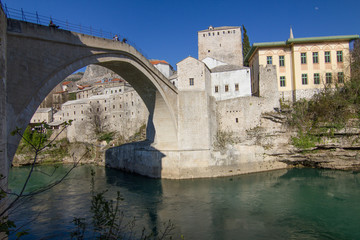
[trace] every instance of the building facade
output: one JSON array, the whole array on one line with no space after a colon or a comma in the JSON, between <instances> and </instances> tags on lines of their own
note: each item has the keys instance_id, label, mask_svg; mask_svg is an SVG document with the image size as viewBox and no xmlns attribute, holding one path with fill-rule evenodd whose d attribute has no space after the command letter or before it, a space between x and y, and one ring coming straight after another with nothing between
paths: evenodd
<instances>
[{"instance_id":1,"label":"building facade","mask_svg":"<svg viewBox=\"0 0 360 240\"><path fill-rule=\"evenodd\" d=\"M226 27L228 26L220 27L214 27L210 26L208 29L204 30L198 32L198 59L202 60L208 57L224 62L231 65L243 66L242 43L242 38L241 27Z\"/></svg>"},{"instance_id":2,"label":"building facade","mask_svg":"<svg viewBox=\"0 0 360 240\"><path fill-rule=\"evenodd\" d=\"M174 70L170 64L164 60L150 60L150 63L152 63L165 77L169 79L174 73Z\"/></svg>"},{"instance_id":3,"label":"building facade","mask_svg":"<svg viewBox=\"0 0 360 240\"><path fill-rule=\"evenodd\" d=\"M308 38L290 38L286 41L278 42L254 43L245 60L249 62L252 72L251 76L252 94L256 96L260 96L259 87L259 81L261 83L260 66L275 65L276 67L279 97L285 100L293 100L304 98L309 98L325 86L329 86L333 87L337 84L342 84L346 79L350 77L350 55L349 42L360 37L357 35L348 35L346 36L314 37Z\"/></svg>"},{"instance_id":4,"label":"building facade","mask_svg":"<svg viewBox=\"0 0 360 240\"><path fill-rule=\"evenodd\" d=\"M51 108L41 108L39 107L34 114L31 120L30 119L30 123L43 123L41 122L49 123L53 121L53 109Z\"/></svg>"},{"instance_id":5,"label":"building facade","mask_svg":"<svg viewBox=\"0 0 360 240\"><path fill-rule=\"evenodd\" d=\"M68 127L68 139L71 141L91 141L90 136L94 136L93 132L96 127L100 127L107 132L117 132L124 137L128 137L135 133L135 131L145 124L146 124L148 117L148 111L144 103L140 97L131 86L127 86L123 91L118 91L115 93L114 87L104 88L104 94L94 95L88 98L82 98L77 100L69 101L62 105L61 111L58 111L54 116L54 122L62 122L72 120L72 125ZM99 120L101 126L96 126L95 117Z\"/></svg>"}]
</instances>

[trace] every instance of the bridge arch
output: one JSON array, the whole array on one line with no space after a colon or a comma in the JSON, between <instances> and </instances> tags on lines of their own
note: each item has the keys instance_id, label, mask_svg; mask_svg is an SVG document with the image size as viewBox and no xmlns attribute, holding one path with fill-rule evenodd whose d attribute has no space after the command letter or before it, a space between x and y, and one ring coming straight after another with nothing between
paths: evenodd
<instances>
[{"instance_id":1,"label":"bridge arch","mask_svg":"<svg viewBox=\"0 0 360 240\"><path fill-rule=\"evenodd\" d=\"M7 74L8 84L7 119L7 129L9 133L17 127L25 128L39 105L52 89L70 74L81 68L90 64L96 64L108 68L121 76L133 86L143 100L149 111L149 117L147 131L147 138L155 149L177 149L177 91L173 86L153 65L134 48L127 44L80 34L59 30L55 31L43 26L17 21L17 23L10 23L8 30L8 42L10 46L8 54L8 70ZM20 140L8 135L8 159L12 159ZM25 86L20 85L26 80Z\"/></svg>"}]
</instances>

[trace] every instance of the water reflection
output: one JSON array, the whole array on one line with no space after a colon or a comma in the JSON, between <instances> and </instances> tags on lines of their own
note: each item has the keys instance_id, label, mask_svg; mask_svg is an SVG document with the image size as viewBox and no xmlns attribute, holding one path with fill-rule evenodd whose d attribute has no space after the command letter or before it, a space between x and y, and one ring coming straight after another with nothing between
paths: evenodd
<instances>
[{"instance_id":1,"label":"water reflection","mask_svg":"<svg viewBox=\"0 0 360 240\"><path fill-rule=\"evenodd\" d=\"M176 224L176 235L184 234L187 239L359 239L360 209L358 202L360 198L360 175L349 172L308 169L295 169L274 171L233 177L210 179L182 180L167 180L151 179L114 170L95 167L96 175L96 182L95 186L97 190L109 189L107 197L115 199L117 190L121 192L125 199L122 203L122 208L128 220L135 216L140 230L144 226L157 232L161 227L162 223L170 219ZM32 239L51 236L52 239L58 239L69 238L72 217L81 216L89 218L90 198L90 166L81 166L75 170L68 180L51 190L24 203L12 217L23 223L40 212L40 216L28 226L33 234L23 239ZM10 185L18 184L25 168L13 169Z\"/></svg>"}]
</instances>

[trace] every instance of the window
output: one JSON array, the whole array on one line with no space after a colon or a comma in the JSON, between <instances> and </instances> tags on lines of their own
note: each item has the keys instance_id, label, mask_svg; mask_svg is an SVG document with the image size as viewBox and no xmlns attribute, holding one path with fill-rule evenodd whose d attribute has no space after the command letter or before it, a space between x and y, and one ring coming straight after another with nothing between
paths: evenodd
<instances>
[{"instance_id":1,"label":"window","mask_svg":"<svg viewBox=\"0 0 360 240\"><path fill-rule=\"evenodd\" d=\"M235 91L239 91L239 84L235 84Z\"/></svg>"},{"instance_id":2,"label":"window","mask_svg":"<svg viewBox=\"0 0 360 240\"><path fill-rule=\"evenodd\" d=\"M194 78L189 78L189 85L192 86L194 85Z\"/></svg>"},{"instance_id":3,"label":"window","mask_svg":"<svg viewBox=\"0 0 360 240\"><path fill-rule=\"evenodd\" d=\"M332 83L332 73L326 73L326 83L328 84Z\"/></svg>"},{"instance_id":4,"label":"window","mask_svg":"<svg viewBox=\"0 0 360 240\"><path fill-rule=\"evenodd\" d=\"M338 83L344 83L344 76L343 72L338 72Z\"/></svg>"},{"instance_id":5,"label":"window","mask_svg":"<svg viewBox=\"0 0 360 240\"><path fill-rule=\"evenodd\" d=\"M343 62L343 52L341 51L337 51L337 62Z\"/></svg>"},{"instance_id":6,"label":"window","mask_svg":"<svg viewBox=\"0 0 360 240\"><path fill-rule=\"evenodd\" d=\"M218 91L218 86L215 86L215 93L219 92Z\"/></svg>"},{"instance_id":7,"label":"window","mask_svg":"<svg viewBox=\"0 0 360 240\"><path fill-rule=\"evenodd\" d=\"M285 66L285 63L284 56L279 56L279 65L280 67Z\"/></svg>"},{"instance_id":8,"label":"window","mask_svg":"<svg viewBox=\"0 0 360 240\"><path fill-rule=\"evenodd\" d=\"M306 64L307 62L306 57L306 53L301 53L301 64Z\"/></svg>"},{"instance_id":9,"label":"window","mask_svg":"<svg viewBox=\"0 0 360 240\"><path fill-rule=\"evenodd\" d=\"M270 64L271 66L272 62L272 56L267 56L267 64Z\"/></svg>"},{"instance_id":10,"label":"window","mask_svg":"<svg viewBox=\"0 0 360 240\"><path fill-rule=\"evenodd\" d=\"M314 64L319 63L318 58L318 52L313 52L313 62Z\"/></svg>"},{"instance_id":11,"label":"window","mask_svg":"<svg viewBox=\"0 0 360 240\"><path fill-rule=\"evenodd\" d=\"M320 77L319 73L314 73L314 84L320 84Z\"/></svg>"},{"instance_id":12,"label":"window","mask_svg":"<svg viewBox=\"0 0 360 240\"><path fill-rule=\"evenodd\" d=\"M236 123L238 123L238 118L235 118Z\"/></svg>"},{"instance_id":13,"label":"window","mask_svg":"<svg viewBox=\"0 0 360 240\"><path fill-rule=\"evenodd\" d=\"M326 51L325 54L325 63L330 63L331 62L330 55L330 51Z\"/></svg>"},{"instance_id":14,"label":"window","mask_svg":"<svg viewBox=\"0 0 360 240\"><path fill-rule=\"evenodd\" d=\"M302 83L303 85L307 85L308 83L308 79L307 74L302 74Z\"/></svg>"},{"instance_id":15,"label":"window","mask_svg":"<svg viewBox=\"0 0 360 240\"><path fill-rule=\"evenodd\" d=\"M225 92L228 92L229 90L229 86L227 85L225 85Z\"/></svg>"},{"instance_id":16,"label":"window","mask_svg":"<svg viewBox=\"0 0 360 240\"><path fill-rule=\"evenodd\" d=\"M285 77L286 76L280 76L280 87L285 87L286 86Z\"/></svg>"}]
</instances>

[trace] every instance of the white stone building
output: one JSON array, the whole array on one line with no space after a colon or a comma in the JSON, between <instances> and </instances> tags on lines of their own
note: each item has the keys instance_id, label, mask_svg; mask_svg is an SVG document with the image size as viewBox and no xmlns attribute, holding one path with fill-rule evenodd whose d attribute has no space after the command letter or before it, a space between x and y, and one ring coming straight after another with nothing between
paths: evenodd
<instances>
[{"instance_id":1,"label":"white stone building","mask_svg":"<svg viewBox=\"0 0 360 240\"><path fill-rule=\"evenodd\" d=\"M53 109L51 108L38 108L30 121L30 123L40 123L42 122L49 123L53 121Z\"/></svg>"},{"instance_id":2,"label":"white stone building","mask_svg":"<svg viewBox=\"0 0 360 240\"><path fill-rule=\"evenodd\" d=\"M170 77L170 81L181 91L197 91L206 90L209 95L215 97L216 101L226 100L241 97L251 96L251 79L250 68L243 67L242 56L241 27L221 27L217 28L209 27L209 30L198 31L199 60L189 57L181 61L177 65L177 73Z\"/></svg>"},{"instance_id":3,"label":"white stone building","mask_svg":"<svg viewBox=\"0 0 360 240\"><path fill-rule=\"evenodd\" d=\"M174 71L171 65L165 61L163 60L150 60L150 63L152 63L165 77L169 79L174 73Z\"/></svg>"},{"instance_id":4,"label":"white stone building","mask_svg":"<svg viewBox=\"0 0 360 240\"><path fill-rule=\"evenodd\" d=\"M136 130L137 130L147 122L148 114L148 110L138 94L136 92L130 85L122 84L122 86L103 88L100 95L94 95L88 98L84 98L67 102L63 104L61 110L54 115L54 121L59 122L73 120L72 124L68 129L68 139L71 141L94 141L89 137L94 135L93 133L94 129L93 121L95 115L98 115L104 128L108 132L115 131L120 133L123 137L128 137L134 134Z\"/></svg>"},{"instance_id":5,"label":"white stone building","mask_svg":"<svg viewBox=\"0 0 360 240\"><path fill-rule=\"evenodd\" d=\"M224 62L231 65L243 66L242 45L242 38L241 27L231 27L227 26L221 27L214 27L210 26L208 29L204 30L198 32L198 59L202 60L208 57Z\"/></svg>"}]
</instances>

